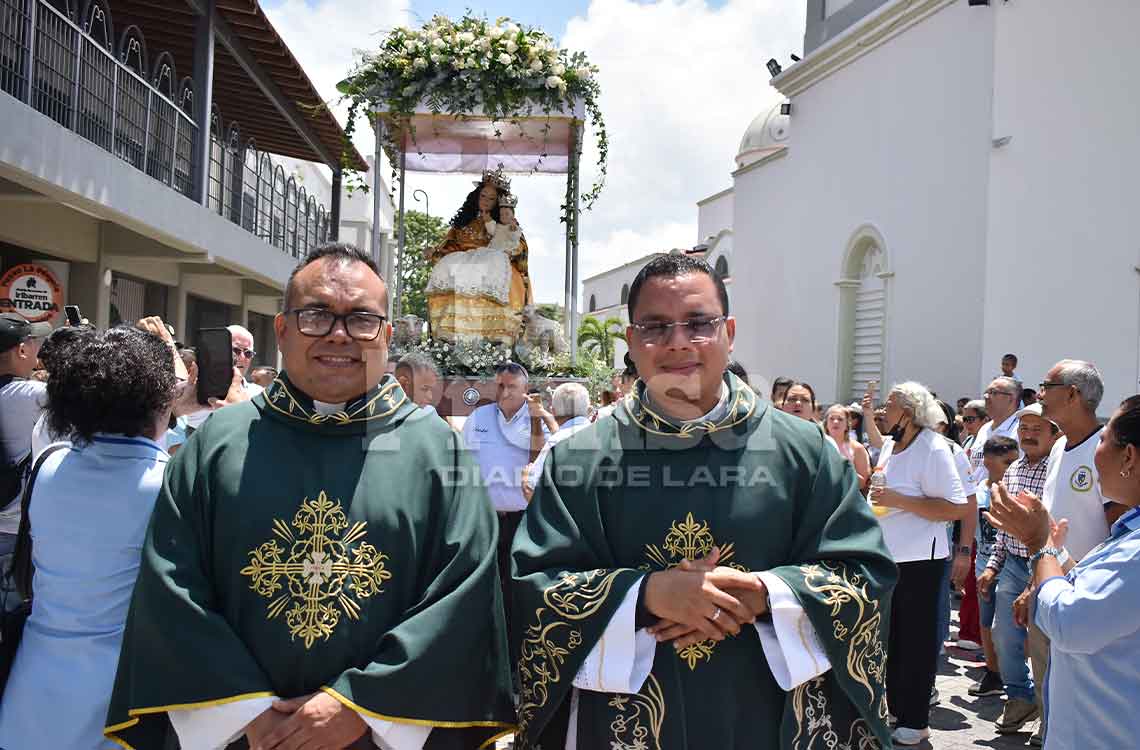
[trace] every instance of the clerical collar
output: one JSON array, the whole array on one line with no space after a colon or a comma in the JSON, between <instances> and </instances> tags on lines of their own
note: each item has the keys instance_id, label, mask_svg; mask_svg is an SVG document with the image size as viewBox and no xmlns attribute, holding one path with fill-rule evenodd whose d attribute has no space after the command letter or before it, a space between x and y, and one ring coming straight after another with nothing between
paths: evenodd
<instances>
[{"instance_id":1,"label":"clerical collar","mask_svg":"<svg viewBox=\"0 0 1140 750\"><path fill-rule=\"evenodd\" d=\"M661 409L654 404L650 393L646 390L644 398L648 405L671 422L680 425L694 425L704 422L715 422L723 419L727 413L730 390L727 384L722 381L719 399L712 409L703 416L687 420L680 420L667 414L664 409Z\"/></svg>"},{"instance_id":2,"label":"clerical collar","mask_svg":"<svg viewBox=\"0 0 1140 750\"><path fill-rule=\"evenodd\" d=\"M377 386L360 397L344 404L332 404L316 401L292 384L284 372L263 393L266 405L277 414L314 425L346 425L384 419L393 415L403 406L409 403L408 398L392 375L386 375Z\"/></svg>"},{"instance_id":3,"label":"clerical collar","mask_svg":"<svg viewBox=\"0 0 1140 750\"><path fill-rule=\"evenodd\" d=\"M744 422L755 414L758 407L758 398L749 387L730 373L725 373L720 399L710 412L695 420L677 420L658 411L649 401L649 395L644 381L638 381L630 395L622 401L622 407L632 421L648 433L686 438L698 438L704 435L731 428Z\"/></svg>"}]
</instances>

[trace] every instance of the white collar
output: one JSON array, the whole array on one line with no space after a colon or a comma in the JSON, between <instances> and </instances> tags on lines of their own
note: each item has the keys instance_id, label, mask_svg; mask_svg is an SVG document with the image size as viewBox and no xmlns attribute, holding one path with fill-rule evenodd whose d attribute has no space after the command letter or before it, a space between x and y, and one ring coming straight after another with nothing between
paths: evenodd
<instances>
[{"instance_id":1,"label":"white collar","mask_svg":"<svg viewBox=\"0 0 1140 750\"><path fill-rule=\"evenodd\" d=\"M319 414L328 415L344 411L347 402L335 403L330 403L314 400L313 402L314 410Z\"/></svg>"}]
</instances>

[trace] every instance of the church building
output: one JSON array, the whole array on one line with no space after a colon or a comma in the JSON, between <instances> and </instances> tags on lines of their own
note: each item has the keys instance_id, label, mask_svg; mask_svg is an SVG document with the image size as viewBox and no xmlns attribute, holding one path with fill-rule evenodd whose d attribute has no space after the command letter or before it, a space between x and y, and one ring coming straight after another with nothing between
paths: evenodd
<instances>
[{"instance_id":1,"label":"church building","mask_svg":"<svg viewBox=\"0 0 1140 750\"><path fill-rule=\"evenodd\" d=\"M770 82L786 99L754 119L743 136L729 188L698 202L699 247L748 294L731 296L739 325L735 353L759 386L781 374L810 382L823 401L856 401L868 381L920 380L946 400L980 393L1008 351L1019 355L1017 374L1033 388L1053 363L1064 356L1091 360L1103 371L1107 389L1100 413L1107 417L1122 398L1140 390L1140 197L1135 186L1140 170L1140 98L1134 96L1140 52L1131 35L1140 25L1140 4L1123 0L808 0L803 59L786 65Z\"/></svg>"}]
</instances>

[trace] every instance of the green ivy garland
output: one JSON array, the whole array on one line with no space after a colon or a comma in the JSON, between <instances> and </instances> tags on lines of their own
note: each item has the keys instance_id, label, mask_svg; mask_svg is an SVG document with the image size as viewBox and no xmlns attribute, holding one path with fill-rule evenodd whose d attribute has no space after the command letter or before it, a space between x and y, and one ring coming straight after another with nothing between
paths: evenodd
<instances>
[{"instance_id":1,"label":"green ivy garland","mask_svg":"<svg viewBox=\"0 0 1140 750\"><path fill-rule=\"evenodd\" d=\"M581 98L598 143L597 177L591 188L580 195L583 208L590 209L601 193L607 175L608 137L599 104L600 87L596 78L597 68L589 63L584 53L559 49L551 37L537 28L521 25L504 16L492 22L469 13L456 21L437 15L419 29L399 27L389 33L376 53L364 53L351 75L338 85L339 92L349 101L349 117L345 129L346 143L350 143L359 115L368 113L378 104L392 118L385 133L408 131L414 145L416 136L410 120L422 101L435 114L445 113L460 119L480 108L496 125L495 136L501 140L504 126L522 129L520 117L528 118L572 107ZM392 165L398 164L397 142L390 136L382 143ZM570 195L561 210L569 231L576 231L571 214ZM547 156L546 141L550 128L549 122L542 130L540 161Z\"/></svg>"}]
</instances>

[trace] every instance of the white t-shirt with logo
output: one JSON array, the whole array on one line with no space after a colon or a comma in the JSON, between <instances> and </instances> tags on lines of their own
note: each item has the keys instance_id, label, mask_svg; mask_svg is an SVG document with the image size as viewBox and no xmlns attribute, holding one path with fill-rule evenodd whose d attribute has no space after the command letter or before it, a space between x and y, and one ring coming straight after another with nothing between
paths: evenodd
<instances>
[{"instance_id":1,"label":"white t-shirt with logo","mask_svg":"<svg viewBox=\"0 0 1140 750\"><path fill-rule=\"evenodd\" d=\"M1063 437L1055 443L1050 455L1050 464L1043 492L1042 502L1055 520L1069 519L1069 529L1065 547L1074 559L1079 560L1109 536L1109 525L1104 513L1104 506L1112 500L1101 495L1094 454L1102 436L1102 427L1077 445L1069 447L1067 439Z\"/></svg>"},{"instance_id":2,"label":"white t-shirt with logo","mask_svg":"<svg viewBox=\"0 0 1140 750\"><path fill-rule=\"evenodd\" d=\"M907 496L937 498L957 504L966 504L967 498L959 473L959 467L948 441L930 429L923 429L911 444L903 451L892 454L885 469L886 487ZM944 559L950 554L945 522L928 520L915 513L896 509L879 519L887 546L896 563Z\"/></svg>"}]
</instances>

